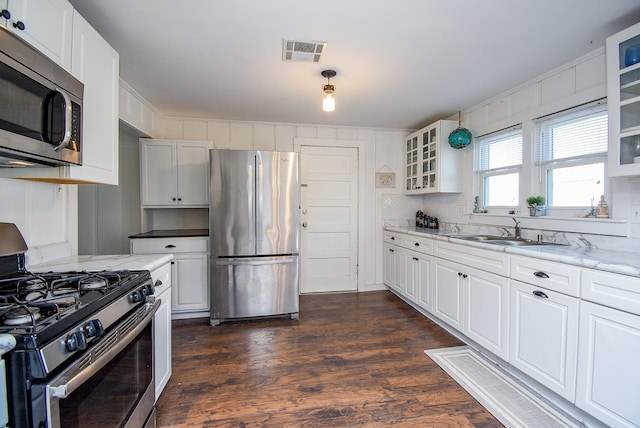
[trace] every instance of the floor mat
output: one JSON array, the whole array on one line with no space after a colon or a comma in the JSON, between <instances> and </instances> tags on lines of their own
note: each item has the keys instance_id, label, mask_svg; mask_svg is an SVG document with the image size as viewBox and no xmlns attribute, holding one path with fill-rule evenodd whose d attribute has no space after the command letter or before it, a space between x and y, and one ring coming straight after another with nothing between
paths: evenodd
<instances>
[{"instance_id":1,"label":"floor mat","mask_svg":"<svg viewBox=\"0 0 640 428\"><path fill-rule=\"evenodd\" d=\"M552 404L520 383L468 346L446 348L423 351L439 365L504 425L510 427L585 427L583 425L553 406Z\"/></svg>"}]
</instances>

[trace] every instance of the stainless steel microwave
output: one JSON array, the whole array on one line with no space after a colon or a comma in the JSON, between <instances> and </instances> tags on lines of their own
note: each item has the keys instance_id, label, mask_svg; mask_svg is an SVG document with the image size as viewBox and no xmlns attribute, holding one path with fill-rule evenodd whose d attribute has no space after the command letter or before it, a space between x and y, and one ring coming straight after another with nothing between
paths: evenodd
<instances>
[{"instance_id":1,"label":"stainless steel microwave","mask_svg":"<svg viewBox=\"0 0 640 428\"><path fill-rule=\"evenodd\" d=\"M0 167L56 166L73 164L82 165L82 144L81 137L83 84L61 67L5 28L0 25Z\"/></svg>"}]
</instances>

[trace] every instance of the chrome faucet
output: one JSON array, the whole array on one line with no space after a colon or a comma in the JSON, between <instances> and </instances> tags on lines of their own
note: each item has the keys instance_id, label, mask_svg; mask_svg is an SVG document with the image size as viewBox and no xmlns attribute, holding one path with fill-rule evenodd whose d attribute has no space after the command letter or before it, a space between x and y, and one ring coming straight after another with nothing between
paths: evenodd
<instances>
[{"instance_id":1,"label":"chrome faucet","mask_svg":"<svg viewBox=\"0 0 640 428\"><path fill-rule=\"evenodd\" d=\"M517 239L521 239L521 224L519 220L518 220L514 217L512 217L515 223L515 236Z\"/></svg>"}]
</instances>

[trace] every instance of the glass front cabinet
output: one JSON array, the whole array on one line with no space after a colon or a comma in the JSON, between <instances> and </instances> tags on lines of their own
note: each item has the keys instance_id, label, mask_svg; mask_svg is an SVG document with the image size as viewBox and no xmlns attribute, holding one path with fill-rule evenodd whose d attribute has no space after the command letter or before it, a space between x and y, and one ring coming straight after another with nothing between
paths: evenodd
<instances>
[{"instance_id":1,"label":"glass front cabinet","mask_svg":"<svg viewBox=\"0 0 640 428\"><path fill-rule=\"evenodd\" d=\"M609 118L609 154L608 175L613 176L635 176L640 175L640 23L615 34L606 40L607 82L608 108Z\"/></svg>"},{"instance_id":2,"label":"glass front cabinet","mask_svg":"<svg viewBox=\"0 0 640 428\"><path fill-rule=\"evenodd\" d=\"M404 194L453 193L462 191L462 175L461 166L462 158L460 150L452 148L448 143L448 135L458 127L458 122L449 120L441 120L405 137L405 144L406 167Z\"/></svg>"}]
</instances>

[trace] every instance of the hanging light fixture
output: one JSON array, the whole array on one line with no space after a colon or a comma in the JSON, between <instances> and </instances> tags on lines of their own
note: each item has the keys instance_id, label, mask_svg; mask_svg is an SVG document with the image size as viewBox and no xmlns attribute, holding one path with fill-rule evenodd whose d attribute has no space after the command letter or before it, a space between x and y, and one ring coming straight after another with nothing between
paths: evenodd
<instances>
[{"instance_id":1,"label":"hanging light fixture","mask_svg":"<svg viewBox=\"0 0 640 428\"><path fill-rule=\"evenodd\" d=\"M323 111L330 112L335 111L335 99L334 95L335 89L334 85L330 85L330 79L336 76L336 70L324 70L320 73L323 77L327 78L327 83L323 87L324 96L323 101Z\"/></svg>"}]
</instances>

